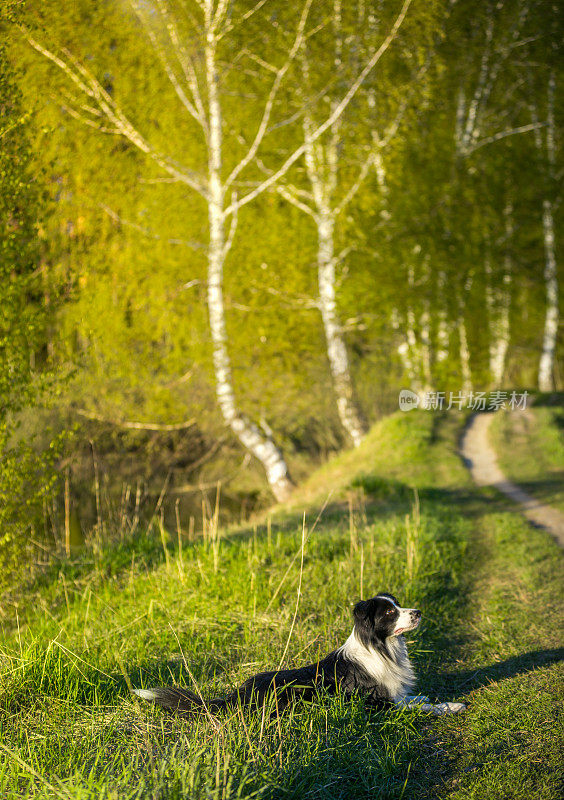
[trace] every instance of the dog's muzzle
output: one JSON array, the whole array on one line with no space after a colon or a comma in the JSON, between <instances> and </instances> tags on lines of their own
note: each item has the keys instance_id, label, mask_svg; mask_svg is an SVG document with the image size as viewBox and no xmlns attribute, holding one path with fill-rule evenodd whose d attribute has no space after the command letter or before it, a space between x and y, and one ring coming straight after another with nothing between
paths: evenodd
<instances>
[{"instance_id":1,"label":"dog's muzzle","mask_svg":"<svg viewBox=\"0 0 564 800\"><path fill-rule=\"evenodd\" d=\"M420 623L422 616L421 610L415 609L401 609L399 615L393 635L399 635L404 632L415 629Z\"/></svg>"}]
</instances>

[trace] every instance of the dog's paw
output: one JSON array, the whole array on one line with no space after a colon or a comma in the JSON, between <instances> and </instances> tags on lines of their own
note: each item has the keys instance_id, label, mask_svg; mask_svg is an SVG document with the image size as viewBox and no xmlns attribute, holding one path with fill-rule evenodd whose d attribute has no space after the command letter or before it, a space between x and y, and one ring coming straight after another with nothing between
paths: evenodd
<instances>
[{"instance_id":1,"label":"dog's paw","mask_svg":"<svg viewBox=\"0 0 564 800\"><path fill-rule=\"evenodd\" d=\"M436 716L442 716L461 713L466 710L466 704L457 702L443 702L435 704L430 703L429 698L423 695L407 695L400 701L395 704L399 708L418 709L423 712L432 714Z\"/></svg>"},{"instance_id":2,"label":"dog's paw","mask_svg":"<svg viewBox=\"0 0 564 800\"><path fill-rule=\"evenodd\" d=\"M447 704L449 708L449 713L455 714L459 713L464 712L467 708L466 704L459 702L449 702Z\"/></svg>"},{"instance_id":3,"label":"dog's paw","mask_svg":"<svg viewBox=\"0 0 564 800\"><path fill-rule=\"evenodd\" d=\"M434 715L441 716L460 713L466 710L466 706L464 703L454 702L444 702L428 706L422 706L422 710L427 710Z\"/></svg>"}]
</instances>

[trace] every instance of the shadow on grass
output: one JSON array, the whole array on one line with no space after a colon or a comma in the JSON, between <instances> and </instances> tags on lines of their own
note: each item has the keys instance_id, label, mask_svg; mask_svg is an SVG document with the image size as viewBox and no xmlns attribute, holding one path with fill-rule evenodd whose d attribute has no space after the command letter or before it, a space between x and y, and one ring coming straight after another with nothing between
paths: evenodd
<instances>
[{"instance_id":1,"label":"shadow on grass","mask_svg":"<svg viewBox=\"0 0 564 800\"><path fill-rule=\"evenodd\" d=\"M473 741L464 734L468 727L462 714L459 724L449 725L448 733L440 726L434 726L432 719L425 725L425 737L414 760L409 782L410 797L414 800L435 800L452 796L450 792L459 788L460 781L468 780L471 785L489 764L490 760L494 764L507 757L507 768L511 767L510 745L489 731L483 737ZM476 669L450 673L438 673L432 689L437 691L441 700L453 696L463 698L472 692L499 682L534 673L539 669L564 661L564 647L533 651L509 658L503 661ZM498 794L492 784L489 789L481 786L481 794L472 793L471 797L513 797L510 787L506 793ZM470 797L471 788L467 787L464 797ZM494 705L494 715L499 712L499 707ZM559 795L550 793L542 796L555 797ZM527 735L534 739L534 734L532 729ZM428 687L420 686L421 690L429 691ZM467 713L472 713L471 703Z\"/></svg>"},{"instance_id":2,"label":"shadow on grass","mask_svg":"<svg viewBox=\"0 0 564 800\"><path fill-rule=\"evenodd\" d=\"M300 798L306 796L322 798L371 798L382 800L404 797L420 800L438 797L465 766L460 763L459 747L450 746L445 750L443 729L431 719L401 717L384 711L368 712L360 708L357 702L343 699L332 702L322 696L315 707L301 703L297 704L298 716L290 721L284 737L285 766L278 776L269 768L265 774L263 787L271 798ZM442 690L441 700L453 693L459 697L492 682L518 676L564 659L564 648L534 651L474 670L438 675ZM278 738L274 735L270 758L274 761L279 758ZM463 734L451 726L449 737L456 740ZM173 661L165 666L174 672L177 664Z\"/></svg>"},{"instance_id":3,"label":"shadow on grass","mask_svg":"<svg viewBox=\"0 0 564 800\"><path fill-rule=\"evenodd\" d=\"M533 402L530 404L537 408L541 406L564 408L564 392L552 392L548 393L540 393L534 396ZM564 412L561 417L559 414L559 425L564 426Z\"/></svg>"},{"instance_id":4,"label":"shadow on grass","mask_svg":"<svg viewBox=\"0 0 564 800\"><path fill-rule=\"evenodd\" d=\"M379 484L376 496L366 491L363 507L356 501L353 506L355 525L361 528L394 518L402 519L412 511L415 498L413 486L395 481L388 481L385 486ZM450 509L456 505L465 516L479 516L492 511L492 503L501 510L507 510L508 501L496 493L496 497L484 508L484 494L477 490L467 489L437 489L433 487L424 487L416 489L422 512L433 512L425 505L427 503ZM306 511L306 526L310 531L316 521L316 533L322 536L324 529L340 526L339 536L349 525L349 505L347 500L339 500L328 503L325 508L309 507ZM303 521L303 509L278 514L272 524L272 534L274 538L279 531L286 534L295 531L297 545ZM259 539L264 539L267 532L267 523L261 522L257 524L247 524L230 531L224 538L228 541L246 541L255 536ZM374 482L380 484L379 477Z\"/></svg>"},{"instance_id":5,"label":"shadow on grass","mask_svg":"<svg viewBox=\"0 0 564 800\"><path fill-rule=\"evenodd\" d=\"M516 511L519 507L516 503L500 493L496 487L483 487L479 490L475 489L437 489L433 487L425 487L418 491L422 507L425 511L425 501L441 506L456 506L458 512L467 517L474 518L493 513L500 512ZM564 470L557 472L553 472L549 478L544 478L534 481L523 482L518 484L521 488L540 501L550 501L554 496L562 491L564 476Z\"/></svg>"},{"instance_id":6,"label":"shadow on grass","mask_svg":"<svg viewBox=\"0 0 564 800\"><path fill-rule=\"evenodd\" d=\"M455 672L449 672L436 675L437 686L442 686L445 693L454 694L458 697L468 694L475 690L501 680L509 679L564 660L564 648L557 648L528 652L478 669Z\"/></svg>"}]
</instances>

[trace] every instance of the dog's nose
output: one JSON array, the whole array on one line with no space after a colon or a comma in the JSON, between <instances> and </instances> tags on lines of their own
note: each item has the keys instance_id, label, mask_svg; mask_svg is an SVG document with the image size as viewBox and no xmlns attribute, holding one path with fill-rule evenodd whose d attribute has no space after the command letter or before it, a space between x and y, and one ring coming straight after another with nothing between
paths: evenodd
<instances>
[{"instance_id":1,"label":"dog's nose","mask_svg":"<svg viewBox=\"0 0 564 800\"><path fill-rule=\"evenodd\" d=\"M412 615L415 619L420 620L422 616L422 612L419 610L415 609L412 611Z\"/></svg>"}]
</instances>

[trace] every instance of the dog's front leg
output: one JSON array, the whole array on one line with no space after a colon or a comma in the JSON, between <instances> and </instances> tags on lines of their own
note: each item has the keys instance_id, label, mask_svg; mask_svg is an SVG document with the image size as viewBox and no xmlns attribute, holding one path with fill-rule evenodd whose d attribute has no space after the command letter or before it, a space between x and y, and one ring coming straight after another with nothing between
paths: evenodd
<instances>
[{"instance_id":1,"label":"dog's front leg","mask_svg":"<svg viewBox=\"0 0 564 800\"><path fill-rule=\"evenodd\" d=\"M466 710L466 705L462 703L452 702L444 702L436 704L432 704L427 696L419 695L415 696L407 695L400 701L395 704L399 707L412 708L418 708L423 711L438 716L460 713Z\"/></svg>"},{"instance_id":2,"label":"dog's front leg","mask_svg":"<svg viewBox=\"0 0 564 800\"><path fill-rule=\"evenodd\" d=\"M460 713L466 710L467 706L463 703L457 702L444 702L436 704L423 704L423 709L437 716L440 716Z\"/></svg>"},{"instance_id":3,"label":"dog's front leg","mask_svg":"<svg viewBox=\"0 0 564 800\"><path fill-rule=\"evenodd\" d=\"M405 695L402 699L396 703L397 706L402 707L407 707L411 708L423 704L429 704L430 700L428 696L422 695Z\"/></svg>"}]
</instances>

